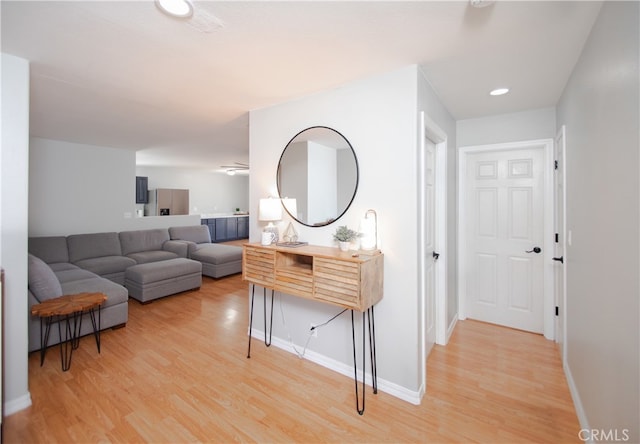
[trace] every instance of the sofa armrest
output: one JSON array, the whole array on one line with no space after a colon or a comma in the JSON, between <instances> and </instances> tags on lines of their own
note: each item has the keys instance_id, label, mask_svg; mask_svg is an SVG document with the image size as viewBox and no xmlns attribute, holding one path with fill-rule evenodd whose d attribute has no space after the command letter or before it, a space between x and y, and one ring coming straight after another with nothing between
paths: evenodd
<instances>
[{"instance_id":1,"label":"sofa armrest","mask_svg":"<svg viewBox=\"0 0 640 444\"><path fill-rule=\"evenodd\" d=\"M181 258L188 258L190 250L188 242L184 241L173 240L169 240L164 242L162 246L163 250L172 252L176 254Z\"/></svg>"}]
</instances>

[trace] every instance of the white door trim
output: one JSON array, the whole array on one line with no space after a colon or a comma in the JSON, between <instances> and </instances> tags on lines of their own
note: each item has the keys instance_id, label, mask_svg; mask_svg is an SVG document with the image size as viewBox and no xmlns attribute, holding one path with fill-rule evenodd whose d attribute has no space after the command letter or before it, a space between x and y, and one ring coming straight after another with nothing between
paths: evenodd
<instances>
[{"instance_id":1,"label":"white door trim","mask_svg":"<svg viewBox=\"0 0 640 444\"><path fill-rule=\"evenodd\" d=\"M465 202L467 156L473 153L538 148L543 148L544 154L544 168L543 191L545 200L544 215L544 240L543 244L544 264L544 299L543 303L544 317L544 324L543 333L546 338L553 340L555 336L555 324L553 262L552 258L554 249L553 240L554 209L553 162L553 138L527 141L460 147L458 153L458 274L457 278L458 288L458 315L460 320L464 320L466 316L465 304L466 298L466 289L464 283L467 270L465 262L465 252L466 238L465 229L467 217L463 203Z\"/></svg>"},{"instance_id":2,"label":"white door trim","mask_svg":"<svg viewBox=\"0 0 640 444\"><path fill-rule=\"evenodd\" d=\"M435 232L435 245L440 257L435 263L435 295L436 315L435 319L436 335L436 344L444 345L448 342L447 331L447 226L446 221L447 205L446 192L447 178L447 135L423 110L419 115L419 139L417 155L419 168L418 175L418 198L419 204L418 219L418 294L420 298L420 307L424 308L426 302L425 298L424 249L424 233L425 229L423 184L425 175L424 166L425 138L429 138L436 146L436 175L435 180L436 188L435 205L436 209ZM426 389L426 356L424 356L424 345L426 341L426 328L425 309L420 309L420 341L421 347L419 351L421 366L421 397Z\"/></svg>"},{"instance_id":3,"label":"white door trim","mask_svg":"<svg viewBox=\"0 0 640 444\"><path fill-rule=\"evenodd\" d=\"M567 293L567 223L566 219L567 209L567 199L566 188L567 180L566 175L567 171L566 164L566 126L562 125L555 138L555 143L562 143L561 158L557 159L558 167L561 171L563 196L562 201L562 207L557 210L562 212L562 228L561 226L562 235L559 240L562 248L564 263L561 265L563 278L562 303L558 304L558 297L554 295L555 304L562 306L559 315L562 319L562 331L557 331L555 337L556 342L561 341L562 359L563 364L566 364L567 352L566 330L567 316L567 301L566 297Z\"/></svg>"}]
</instances>

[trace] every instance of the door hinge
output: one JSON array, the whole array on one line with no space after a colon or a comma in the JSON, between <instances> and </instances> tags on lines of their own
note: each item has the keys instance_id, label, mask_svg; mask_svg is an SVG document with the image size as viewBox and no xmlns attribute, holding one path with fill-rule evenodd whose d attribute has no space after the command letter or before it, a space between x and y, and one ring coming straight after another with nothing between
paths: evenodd
<instances>
[{"instance_id":1,"label":"door hinge","mask_svg":"<svg viewBox=\"0 0 640 444\"><path fill-rule=\"evenodd\" d=\"M555 233L555 243L559 243L559 233Z\"/></svg>"},{"instance_id":2,"label":"door hinge","mask_svg":"<svg viewBox=\"0 0 640 444\"><path fill-rule=\"evenodd\" d=\"M558 160L554 160L554 169L557 170L558 170Z\"/></svg>"},{"instance_id":3,"label":"door hinge","mask_svg":"<svg viewBox=\"0 0 640 444\"><path fill-rule=\"evenodd\" d=\"M555 316L559 316L559 307L557 306L555 306Z\"/></svg>"}]
</instances>

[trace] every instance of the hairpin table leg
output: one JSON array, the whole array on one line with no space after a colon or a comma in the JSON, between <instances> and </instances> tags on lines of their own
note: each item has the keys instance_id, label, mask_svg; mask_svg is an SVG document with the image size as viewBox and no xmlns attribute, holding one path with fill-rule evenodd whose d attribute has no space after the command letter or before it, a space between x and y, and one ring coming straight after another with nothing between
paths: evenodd
<instances>
[{"instance_id":1,"label":"hairpin table leg","mask_svg":"<svg viewBox=\"0 0 640 444\"><path fill-rule=\"evenodd\" d=\"M365 408L365 365L366 361L365 348L365 323L364 312L362 312L362 369L363 367L362 376L362 406L360 406L360 401L358 391L357 366L356 353L356 344L354 320L354 313L351 309L352 338L353 344L354 374L355 389L356 401L356 405L359 415L363 415Z\"/></svg>"},{"instance_id":2,"label":"hairpin table leg","mask_svg":"<svg viewBox=\"0 0 640 444\"><path fill-rule=\"evenodd\" d=\"M369 333L370 351L371 367L372 381L373 393L377 395L377 365L376 348L375 331L375 327L374 306L371 306L367 311Z\"/></svg>"},{"instance_id":3,"label":"hairpin table leg","mask_svg":"<svg viewBox=\"0 0 640 444\"><path fill-rule=\"evenodd\" d=\"M250 315L249 332L248 345L248 349L247 358L250 358L251 342L252 336L252 332L253 310L254 301L255 289L255 284L252 284L251 304L250 309Z\"/></svg>"},{"instance_id":4,"label":"hairpin table leg","mask_svg":"<svg viewBox=\"0 0 640 444\"><path fill-rule=\"evenodd\" d=\"M268 348L271 344L272 333L273 319L273 314L274 296L275 290L271 289L271 306L270 321L268 329L269 329L269 338L267 342L267 327L266 314L267 310L266 303L267 296L266 295L266 288L263 288L263 295L264 311L263 309L264 317L264 327L265 331L264 342Z\"/></svg>"}]
</instances>

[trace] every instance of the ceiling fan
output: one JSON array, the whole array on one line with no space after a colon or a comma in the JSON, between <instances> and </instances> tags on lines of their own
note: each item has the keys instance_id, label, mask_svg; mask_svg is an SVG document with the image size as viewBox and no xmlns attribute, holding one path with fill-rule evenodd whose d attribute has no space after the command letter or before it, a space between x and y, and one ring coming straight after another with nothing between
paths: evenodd
<instances>
[{"instance_id":1,"label":"ceiling fan","mask_svg":"<svg viewBox=\"0 0 640 444\"><path fill-rule=\"evenodd\" d=\"M249 169L249 165L244 163L238 162L234 162L234 165L222 165L221 168L225 169L227 174L230 175L234 175L239 171L245 171Z\"/></svg>"}]
</instances>

